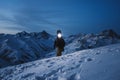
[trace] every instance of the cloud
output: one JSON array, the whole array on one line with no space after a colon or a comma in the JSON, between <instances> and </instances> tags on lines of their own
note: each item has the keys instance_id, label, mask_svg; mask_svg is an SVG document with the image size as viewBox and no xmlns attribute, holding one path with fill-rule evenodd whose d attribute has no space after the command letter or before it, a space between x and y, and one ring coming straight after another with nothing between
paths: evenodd
<instances>
[{"instance_id":1,"label":"cloud","mask_svg":"<svg viewBox=\"0 0 120 80\"><path fill-rule=\"evenodd\" d=\"M28 1L23 1L22 3L22 0L18 6L16 6L16 4L19 4L15 2L15 3L15 7L14 4L10 2L10 3L9 5L8 1L9 6L3 6L2 7L1 9L0 7L0 29L4 29L13 31L14 32L16 30L20 30L18 31L24 30L33 32L34 31L40 31L46 29L44 30L52 31L61 26L63 26L63 25L62 21L63 22L65 23L63 19L64 18L63 15L62 11L55 9L57 8L52 9L48 7L52 7L54 6L51 6L52 2L50 5L47 3L46 2L42 2L45 3L46 5L45 7L44 5L40 3L41 4L34 4L34 2L33 1L28 3ZM22 6L19 5L22 4ZM10 7L10 8L8 7L10 6ZM5 5L5 2L4 3ZM11 6L10 5L13 5ZM48 4L48 6L47 5Z\"/></svg>"},{"instance_id":2,"label":"cloud","mask_svg":"<svg viewBox=\"0 0 120 80\"><path fill-rule=\"evenodd\" d=\"M16 20L14 16L15 14L15 12L10 10L5 10L7 9L3 10L5 9L0 9L0 13L1 11L0 16L0 32L5 33L15 33L19 31L23 31L23 30L27 29L27 28L16 23ZM28 29L29 29L29 28L28 27Z\"/></svg>"},{"instance_id":3,"label":"cloud","mask_svg":"<svg viewBox=\"0 0 120 80\"><path fill-rule=\"evenodd\" d=\"M58 26L62 26L58 23L54 21L57 21L59 17L58 13L59 14L57 11L51 11L47 10L49 11L36 10L30 9L25 9L25 8L21 10L17 13L19 14L14 15L14 17L16 21L16 23L22 26L29 27L29 29L33 30L37 30L35 31L40 30L43 28L45 29L48 28L46 29L50 28L51 25L52 27L57 28Z\"/></svg>"},{"instance_id":4,"label":"cloud","mask_svg":"<svg viewBox=\"0 0 120 80\"><path fill-rule=\"evenodd\" d=\"M21 10L11 10L13 11L9 10L0 10L2 13L0 13L0 26L1 32L8 33L8 32L10 33L14 33L14 32L16 33L18 31L24 31L22 30L28 31L32 31L30 32L37 31L46 30L52 26L51 28L55 28L60 25L56 23L48 20L49 19L54 18L49 15L53 15L51 11L44 11L28 9L26 10L27 9L23 9Z\"/></svg>"},{"instance_id":5,"label":"cloud","mask_svg":"<svg viewBox=\"0 0 120 80\"><path fill-rule=\"evenodd\" d=\"M0 30L2 30L2 29L7 32L7 31L10 32L23 31L21 30L29 31L29 32L46 30L49 32L53 33L57 29L61 29L65 32L67 33L71 33L88 32L94 32L103 29L102 27L97 27L96 29L96 25L106 24L107 25L113 26L118 30L120 18L119 13L120 13L119 9L119 5L112 4L117 2L106 3L109 1L97 1L91 0L93 1L86 0L88 1L81 0L83 1L77 0L79 1L71 0L69 2L64 0L51 0L53 1L47 0L48 1L40 0L34 0L36 1L30 0L13 0L11 1L7 0L2 1L4 2L0 1ZM109 26L105 26L105 28L109 28Z\"/></svg>"}]
</instances>

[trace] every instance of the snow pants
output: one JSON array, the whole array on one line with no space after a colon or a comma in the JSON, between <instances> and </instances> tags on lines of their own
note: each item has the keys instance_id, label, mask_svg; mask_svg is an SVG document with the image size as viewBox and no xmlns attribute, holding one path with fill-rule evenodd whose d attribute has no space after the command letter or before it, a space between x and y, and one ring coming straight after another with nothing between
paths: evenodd
<instances>
[{"instance_id":1,"label":"snow pants","mask_svg":"<svg viewBox=\"0 0 120 80\"><path fill-rule=\"evenodd\" d=\"M58 47L57 48L57 56L61 56L62 54L63 49L62 49Z\"/></svg>"}]
</instances>

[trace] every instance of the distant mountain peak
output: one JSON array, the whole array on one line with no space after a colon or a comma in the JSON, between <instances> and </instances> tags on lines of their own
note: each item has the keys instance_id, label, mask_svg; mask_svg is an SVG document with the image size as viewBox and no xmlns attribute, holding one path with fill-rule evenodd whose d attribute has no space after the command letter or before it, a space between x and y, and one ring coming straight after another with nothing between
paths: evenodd
<instances>
[{"instance_id":1,"label":"distant mountain peak","mask_svg":"<svg viewBox=\"0 0 120 80\"><path fill-rule=\"evenodd\" d=\"M118 38L120 36L112 29L107 29L109 30L104 30L99 34L102 35L108 36L113 38L115 37Z\"/></svg>"},{"instance_id":2,"label":"distant mountain peak","mask_svg":"<svg viewBox=\"0 0 120 80\"><path fill-rule=\"evenodd\" d=\"M48 34L44 29L41 33L41 36L46 39L48 39L50 35L51 34Z\"/></svg>"},{"instance_id":3,"label":"distant mountain peak","mask_svg":"<svg viewBox=\"0 0 120 80\"><path fill-rule=\"evenodd\" d=\"M20 32L16 34L17 36L22 37L26 37L27 36L40 38L48 39L50 36L49 32L48 34L44 29L42 32L31 32L29 33L25 31Z\"/></svg>"}]
</instances>

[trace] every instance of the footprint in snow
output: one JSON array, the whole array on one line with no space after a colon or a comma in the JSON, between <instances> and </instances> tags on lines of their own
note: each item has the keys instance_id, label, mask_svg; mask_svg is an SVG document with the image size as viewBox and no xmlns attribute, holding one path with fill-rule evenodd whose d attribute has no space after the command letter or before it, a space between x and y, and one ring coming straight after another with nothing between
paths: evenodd
<instances>
[{"instance_id":1,"label":"footprint in snow","mask_svg":"<svg viewBox=\"0 0 120 80\"><path fill-rule=\"evenodd\" d=\"M52 65L49 65L48 68L52 67Z\"/></svg>"},{"instance_id":2,"label":"footprint in snow","mask_svg":"<svg viewBox=\"0 0 120 80\"><path fill-rule=\"evenodd\" d=\"M80 60L79 63L80 63L84 62Z\"/></svg>"},{"instance_id":3,"label":"footprint in snow","mask_svg":"<svg viewBox=\"0 0 120 80\"><path fill-rule=\"evenodd\" d=\"M86 58L85 61L86 62L92 61L94 59L90 58Z\"/></svg>"},{"instance_id":4,"label":"footprint in snow","mask_svg":"<svg viewBox=\"0 0 120 80\"><path fill-rule=\"evenodd\" d=\"M67 57L72 57L72 55L68 55Z\"/></svg>"},{"instance_id":5,"label":"footprint in snow","mask_svg":"<svg viewBox=\"0 0 120 80\"><path fill-rule=\"evenodd\" d=\"M46 62L50 62L50 60L46 60Z\"/></svg>"},{"instance_id":6,"label":"footprint in snow","mask_svg":"<svg viewBox=\"0 0 120 80\"><path fill-rule=\"evenodd\" d=\"M99 55L100 53L101 52L97 52L96 55Z\"/></svg>"},{"instance_id":7,"label":"footprint in snow","mask_svg":"<svg viewBox=\"0 0 120 80\"><path fill-rule=\"evenodd\" d=\"M56 62L52 62L49 64L54 64Z\"/></svg>"}]
</instances>

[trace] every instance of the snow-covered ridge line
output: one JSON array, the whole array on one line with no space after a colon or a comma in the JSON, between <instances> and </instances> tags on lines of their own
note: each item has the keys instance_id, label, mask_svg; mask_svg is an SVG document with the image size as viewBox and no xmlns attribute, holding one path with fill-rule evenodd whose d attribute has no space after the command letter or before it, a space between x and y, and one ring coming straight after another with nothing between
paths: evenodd
<instances>
[{"instance_id":1,"label":"snow-covered ridge line","mask_svg":"<svg viewBox=\"0 0 120 80\"><path fill-rule=\"evenodd\" d=\"M0 73L3 73L1 74L0 75L0 79L7 80L5 79L20 80L57 80L119 80L120 78L120 68L119 70L120 64L120 44L113 44L115 45L111 45L103 47L92 49L84 50L75 52L75 53L64 55L60 57L54 57L46 59L39 60L23 64L10 67L5 67L7 68L0 69Z\"/></svg>"},{"instance_id":2,"label":"snow-covered ridge line","mask_svg":"<svg viewBox=\"0 0 120 80\"><path fill-rule=\"evenodd\" d=\"M44 58L45 55L53 50L53 46L54 38L53 36L49 34L45 31L37 33L38 32L28 33L24 31L19 33L18 33L14 35L8 34L0 34L0 60L1 64L0 62L0 67L3 67L11 65L19 64L35 60Z\"/></svg>"},{"instance_id":3,"label":"snow-covered ridge line","mask_svg":"<svg viewBox=\"0 0 120 80\"><path fill-rule=\"evenodd\" d=\"M89 49L96 48L102 46L110 45L111 44L120 43L120 35L115 32L114 31L110 29L111 30L105 30L101 32L98 34L81 34L69 36L66 41L67 41L68 46L66 46L65 50L65 54L68 53L77 51L85 49Z\"/></svg>"},{"instance_id":4,"label":"snow-covered ridge line","mask_svg":"<svg viewBox=\"0 0 120 80\"><path fill-rule=\"evenodd\" d=\"M21 32L20 32L14 35L8 34L0 34L0 67L6 67L6 66L19 64L36 60L51 57L56 56L56 54L53 48L53 47L55 36L51 35L45 31L39 32L33 32L29 33L25 31ZM98 34L80 34L74 35L67 37L65 37L66 44L65 51L64 50L63 55L68 54L85 49L90 49L102 46L118 43L120 42L120 38L118 34L112 30L105 30Z\"/></svg>"}]
</instances>

